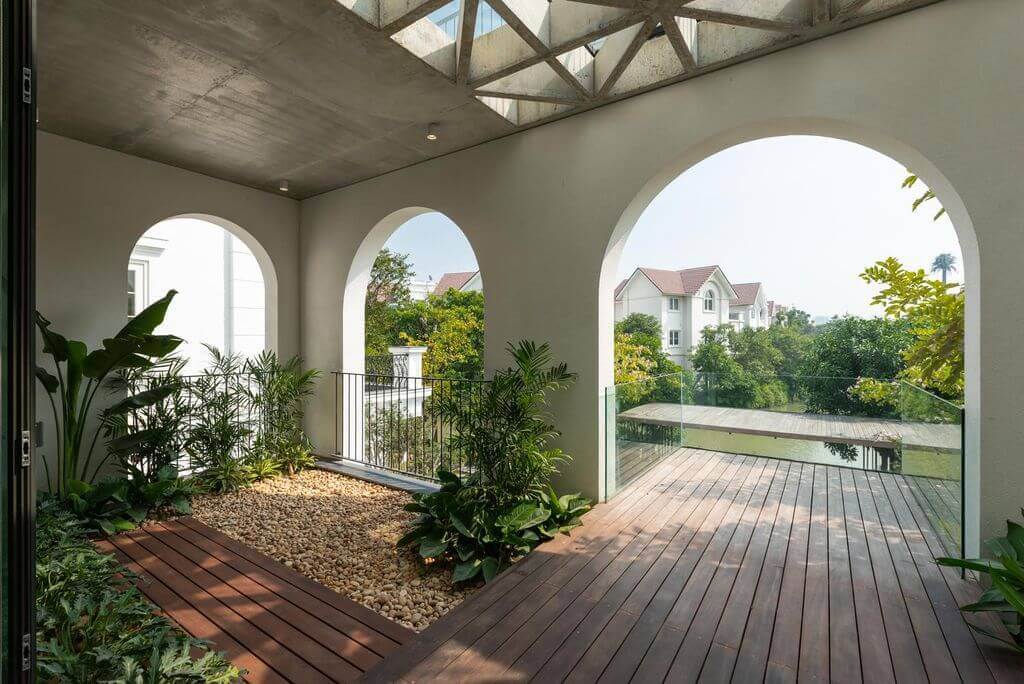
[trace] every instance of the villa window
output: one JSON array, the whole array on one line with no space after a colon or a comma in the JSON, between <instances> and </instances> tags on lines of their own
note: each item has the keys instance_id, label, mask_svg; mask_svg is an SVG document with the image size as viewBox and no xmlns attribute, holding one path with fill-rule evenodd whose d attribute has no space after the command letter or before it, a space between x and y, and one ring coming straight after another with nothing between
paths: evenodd
<instances>
[{"instance_id":1,"label":"villa window","mask_svg":"<svg viewBox=\"0 0 1024 684\"><path fill-rule=\"evenodd\" d=\"M729 320L736 321L740 320L740 314L737 312L730 312L729 315Z\"/></svg>"},{"instance_id":2,"label":"villa window","mask_svg":"<svg viewBox=\"0 0 1024 684\"><path fill-rule=\"evenodd\" d=\"M679 298L675 297L670 297L668 300L668 311L680 311L680 302Z\"/></svg>"},{"instance_id":3,"label":"villa window","mask_svg":"<svg viewBox=\"0 0 1024 684\"><path fill-rule=\"evenodd\" d=\"M148 305L148 270L145 262L131 259L127 273L127 314L130 319Z\"/></svg>"},{"instance_id":4,"label":"villa window","mask_svg":"<svg viewBox=\"0 0 1024 684\"><path fill-rule=\"evenodd\" d=\"M669 346L674 347L679 346L680 342L680 330L670 330L669 333Z\"/></svg>"},{"instance_id":5,"label":"villa window","mask_svg":"<svg viewBox=\"0 0 1024 684\"><path fill-rule=\"evenodd\" d=\"M703 300L703 310L706 312L713 312L715 309L715 305L714 292L710 289L706 291Z\"/></svg>"}]
</instances>

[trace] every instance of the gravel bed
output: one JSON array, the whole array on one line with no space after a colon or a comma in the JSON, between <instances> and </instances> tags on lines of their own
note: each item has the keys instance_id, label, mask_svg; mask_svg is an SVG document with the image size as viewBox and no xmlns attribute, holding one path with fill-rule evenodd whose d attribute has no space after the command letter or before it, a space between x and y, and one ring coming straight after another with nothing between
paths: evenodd
<instances>
[{"instance_id":1,"label":"gravel bed","mask_svg":"<svg viewBox=\"0 0 1024 684\"><path fill-rule=\"evenodd\" d=\"M396 549L395 544L415 515L401 508L412 499L405 493L331 472L309 469L293 477L279 477L238 492L197 497L192 503L194 516L205 523L283 563L314 580L418 632L460 603L475 587L452 587L449 568L425 568L412 549Z\"/></svg>"}]
</instances>

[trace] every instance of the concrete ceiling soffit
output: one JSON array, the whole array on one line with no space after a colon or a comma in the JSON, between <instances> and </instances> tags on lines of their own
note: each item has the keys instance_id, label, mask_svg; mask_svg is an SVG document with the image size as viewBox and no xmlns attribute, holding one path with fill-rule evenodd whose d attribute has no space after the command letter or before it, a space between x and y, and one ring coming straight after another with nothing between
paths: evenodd
<instances>
[{"instance_id":1,"label":"concrete ceiling soffit","mask_svg":"<svg viewBox=\"0 0 1024 684\"><path fill-rule=\"evenodd\" d=\"M465 90L467 97L490 108L515 125L524 126L685 79L940 0L455 0L339 0L342 4Z\"/></svg>"}]
</instances>

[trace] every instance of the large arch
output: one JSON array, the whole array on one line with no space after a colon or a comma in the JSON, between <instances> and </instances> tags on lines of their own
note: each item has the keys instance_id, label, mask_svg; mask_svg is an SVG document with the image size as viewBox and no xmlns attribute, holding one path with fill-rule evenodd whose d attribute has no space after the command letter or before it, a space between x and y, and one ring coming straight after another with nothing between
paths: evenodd
<instances>
[{"instance_id":1,"label":"large arch","mask_svg":"<svg viewBox=\"0 0 1024 684\"><path fill-rule=\"evenodd\" d=\"M139 240L152 228L161 223L177 219L192 219L202 221L218 227L238 238L254 256L261 271L264 282L264 326L265 348L278 351L278 277L272 258L259 240L237 223L222 217L211 214L194 212L178 214L159 219L140 231L135 235L124 261L128 262L131 254Z\"/></svg>"},{"instance_id":2,"label":"large arch","mask_svg":"<svg viewBox=\"0 0 1024 684\"><path fill-rule=\"evenodd\" d=\"M623 211L612 232L600 270L598 307L598 385L603 388L613 384L614 370L613 331L614 314L613 303L617 272L624 245L644 210L669 183L702 161L731 147L761 139L794 135L811 135L853 142L881 153L915 171L929 188L933 190L950 217L962 249L964 283L968 294L965 301L965 384L964 489L965 550L970 555L976 554L980 546L980 461L981 363L980 352L981 268L978 242L974 226L965 204L948 179L934 163L912 147L883 133L837 120L818 118L769 119L732 129L699 142L684 150L670 163L648 180ZM601 487L605 481L605 444L602 440L599 461ZM604 430L605 413L601 410L599 419Z\"/></svg>"}]
</instances>

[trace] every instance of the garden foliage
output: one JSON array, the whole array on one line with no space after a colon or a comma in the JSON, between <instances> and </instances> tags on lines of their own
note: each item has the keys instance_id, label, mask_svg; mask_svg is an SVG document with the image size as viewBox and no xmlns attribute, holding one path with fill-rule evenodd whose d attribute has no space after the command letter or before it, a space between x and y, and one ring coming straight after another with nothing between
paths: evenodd
<instances>
[{"instance_id":1,"label":"garden foliage","mask_svg":"<svg viewBox=\"0 0 1024 684\"><path fill-rule=\"evenodd\" d=\"M437 473L442 485L440 492L417 495L407 509L420 514L410 531L399 541L399 545L416 545L422 558L455 562L453 581L467 581L482 576L486 582L542 542L579 524L579 517L590 508L590 502L576 494L557 496L548 481L557 471L557 464L569 458L561 450L547 446L549 441L558 434L545 410L548 392L566 387L576 379L564 363L552 366L549 346L523 341L508 348L515 364L500 372L480 390L460 397L456 392L436 398L445 414L452 417L451 449L463 454L470 474L463 479L443 469Z\"/></svg>"}]
</instances>

